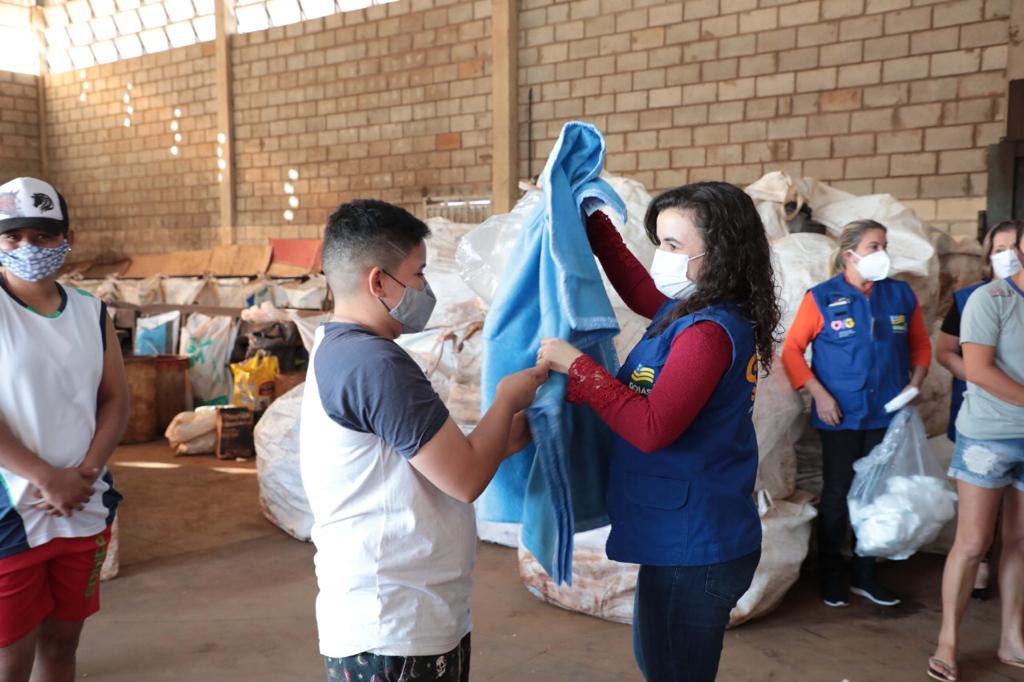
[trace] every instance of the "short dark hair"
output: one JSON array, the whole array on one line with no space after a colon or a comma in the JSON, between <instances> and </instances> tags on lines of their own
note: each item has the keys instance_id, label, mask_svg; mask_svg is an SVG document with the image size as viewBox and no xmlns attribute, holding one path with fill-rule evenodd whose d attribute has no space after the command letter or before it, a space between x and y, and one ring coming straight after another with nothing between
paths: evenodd
<instances>
[{"instance_id":1,"label":"short dark hair","mask_svg":"<svg viewBox=\"0 0 1024 682\"><path fill-rule=\"evenodd\" d=\"M392 271L408 256L411 250L431 235L428 226L403 208L378 200L355 200L340 205L327 221L323 241L322 267L330 286L336 297L352 292L368 269L376 266Z\"/></svg>"}]
</instances>

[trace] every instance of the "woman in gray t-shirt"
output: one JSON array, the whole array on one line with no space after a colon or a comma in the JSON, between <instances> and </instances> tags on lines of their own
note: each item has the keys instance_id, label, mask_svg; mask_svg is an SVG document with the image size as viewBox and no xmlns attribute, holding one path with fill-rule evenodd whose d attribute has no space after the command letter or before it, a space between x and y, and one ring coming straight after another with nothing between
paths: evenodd
<instances>
[{"instance_id":1,"label":"woman in gray t-shirt","mask_svg":"<svg viewBox=\"0 0 1024 682\"><path fill-rule=\"evenodd\" d=\"M946 561L943 582L943 620L935 655L929 662L929 675L938 680L957 680L956 658L960 624L980 562L992 541L1000 506L1003 502L1003 549L999 573L1000 591L1003 607L1002 636L997 656L1004 664L1024 668L1024 483L1024 269L1024 223L1017 222L1015 247L997 255L1012 275L981 287L971 295L964 310L960 339L968 388L957 421L956 447L948 474L957 480L960 499L955 543Z\"/></svg>"}]
</instances>

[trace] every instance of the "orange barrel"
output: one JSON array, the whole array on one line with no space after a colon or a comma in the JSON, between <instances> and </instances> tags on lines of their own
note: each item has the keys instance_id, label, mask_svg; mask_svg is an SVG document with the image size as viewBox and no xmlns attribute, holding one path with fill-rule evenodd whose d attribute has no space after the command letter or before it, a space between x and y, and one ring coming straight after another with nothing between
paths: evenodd
<instances>
[{"instance_id":1,"label":"orange barrel","mask_svg":"<svg viewBox=\"0 0 1024 682\"><path fill-rule=\"evenodd\" d=\"M160 355L155 358L156 375L155 379L156 409L156 421L158 430L161 434L177 414L193 409L193 404L191 386L189 374L189 356L171 355Z\"/></svg>"},{"instance_id":2,"label":"orange barrel","mask_svg":"<svg viewBox=\"0 0 1024 682\"><path fill-rule=\"evenodd\" d=\"M156 358L149 356L125 356L124 361L129 393L130 408L128 424L121 441L123 443L133 443L148 442L156 439L160 433L157 420L156 395Z\"/></svg>"}]
</instances>

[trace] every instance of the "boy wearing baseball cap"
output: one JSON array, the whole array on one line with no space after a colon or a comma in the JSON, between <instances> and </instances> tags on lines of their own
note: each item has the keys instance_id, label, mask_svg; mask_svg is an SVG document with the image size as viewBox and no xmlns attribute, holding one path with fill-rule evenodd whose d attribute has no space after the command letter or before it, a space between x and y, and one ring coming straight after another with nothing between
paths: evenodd
<instances>
[{"instance_id":1,"label":"boy wearing baseball cap","mask_svg":"<svg viewBox=\"0 0 1024 682\"><path fill-rule=\"evenodd\" d=\"M11 682L74 680L76 651L84 620L99 609L99 577L119 496L105 465L121 437L128 417L128 393L119 346L104 305L86 292L61 286L55 280L74 239L64 198L49 183L25 176L0 185L0 368L0 482L7 493L0 496L0 679Z\"/></svg>"}]
</instances>

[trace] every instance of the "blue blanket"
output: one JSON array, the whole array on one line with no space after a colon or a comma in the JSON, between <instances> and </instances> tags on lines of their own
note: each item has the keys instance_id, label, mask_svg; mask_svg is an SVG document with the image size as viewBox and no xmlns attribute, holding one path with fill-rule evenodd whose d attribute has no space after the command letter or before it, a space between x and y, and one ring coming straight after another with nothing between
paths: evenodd
<instances>
[{"instance_id":1,"label":"blue blanket","mask_svg":"<svg viewBox=\"0 0 1024 682\"><path fill-rule=\"evenodd\" d=\"M484 410L490 406L498 382L507 375L534 365L542 338L561 337L588 354L614 374L619 368L612 340L620 331L586 236L584 215L601 206L609 206L625 218L625 205L611 187L599 177L605 154L605 143L599 131L589 123L569 122L564 126L539 180L545 199L525 223L514 251L510 256L484 326L484 346L481 393ZM573 534L607 524L605 497L611 446L609 430L587 406L575 406L565 402L566 376L553 373L527 412L534 445L505 461L476 506L484 520L522 523L522 542L557 583L571 582Z\"/></svg>"}]
</instances>

